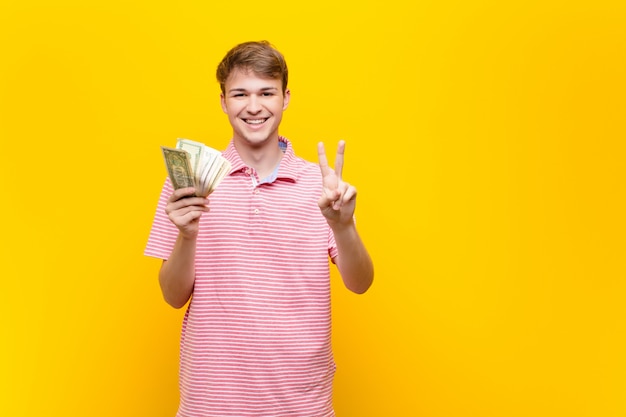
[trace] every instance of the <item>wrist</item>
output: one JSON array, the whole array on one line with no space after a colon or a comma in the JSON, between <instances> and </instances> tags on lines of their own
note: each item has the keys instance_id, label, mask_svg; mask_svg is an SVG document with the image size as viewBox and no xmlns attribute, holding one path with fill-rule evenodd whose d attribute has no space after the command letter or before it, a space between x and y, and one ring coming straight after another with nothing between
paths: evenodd
<instances>
[{"instance_id":1,"label":"wrist","mask_svg":"<svg viewBox=\"0 0 626 417\"><path fill-rule=\"evenodd\" d=\"M335 236L339 235L352 233L356 231L356 226L353 219L346 221L332 221L334 222L328 221L329 225L333 232Z\"/></svg>"},{"instance_id":2,"label":"wrist","mask_svg":"<svg viewBox=\"0 0 626 417\"><path fill-rule=\"evenodd\" d=\"M197 237L198 233L196 232L183 231L179 231L178 238L181 244L190 244L195 245L197 240Z\"/></svg>"}]
</instances>

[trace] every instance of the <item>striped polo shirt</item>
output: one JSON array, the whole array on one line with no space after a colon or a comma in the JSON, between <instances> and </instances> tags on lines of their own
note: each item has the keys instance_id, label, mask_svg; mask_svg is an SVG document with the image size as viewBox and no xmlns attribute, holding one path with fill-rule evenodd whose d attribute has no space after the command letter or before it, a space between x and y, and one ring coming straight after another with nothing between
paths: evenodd
<instances>
[{"instance_id":1,"label":"striped polo shirt","mask_svg":"<svg viewBox=\"0 0 626 417\"><path fill-rule=\"evenodd\" d=\"M279 137L284 153L273 182L263 182L240 158L232 142L222 154L233 164L231 172L210 196L210 211L202 215L197 243L194 291L183 320L180 350L180 394L179 417L237 416L274 417L284 416L325 417L335 416L332 406L332 384L335 368L331 347L329 257L334 261L337 251L332 233L317 204L322 191L320 167L296 156L289 140ZM165 214L166 201L174 189L166 178L144 255L165 259L169 257L179 232Z\"/></svg>"}]
</instances>

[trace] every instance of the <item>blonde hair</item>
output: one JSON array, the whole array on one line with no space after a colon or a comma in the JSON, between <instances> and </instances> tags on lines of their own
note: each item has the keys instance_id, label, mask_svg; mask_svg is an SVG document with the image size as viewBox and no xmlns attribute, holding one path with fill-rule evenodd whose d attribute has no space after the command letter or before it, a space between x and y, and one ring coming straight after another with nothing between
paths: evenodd
<instances>
[{"instance_id":1,"label":"blonde hair","mask_svg":"<svg viewBox=\"0 0 626 417\"><path fill-rule=\"evenodd\" d=\"M287 88L288 76L288 70L286 62L283 55L267 41L251 41L239 44L232 48L224 57L218 66L216 73L217 81L219 82L222 94L225 94L225 85L226 81L232 72L239 69L250 71L260 77L281 80L284 95Z\"/></svg>"}]
</instances>

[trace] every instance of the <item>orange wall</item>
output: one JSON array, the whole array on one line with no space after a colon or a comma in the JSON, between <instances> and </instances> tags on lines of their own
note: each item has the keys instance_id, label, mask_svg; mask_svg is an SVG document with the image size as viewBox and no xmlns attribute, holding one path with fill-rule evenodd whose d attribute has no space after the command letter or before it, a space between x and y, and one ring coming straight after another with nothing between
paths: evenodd
<instances>
[{"instance_id":1,"label":"orange wall","mask_svg":"<svg viewBox=\"0 0 626 417\"><path fill-rule=\"evenodd\" d=\"M159 148L185 136L223 149L231 131L220 109L214 68L228 48L243 40L268 39L284 51L290 65L292 97L282 130L304 157L315 161L315 143L323 139L332 150L339 139L347 140L345 178L359 188L358 225L376 263L376 285L364 297L348 293L333 274L334 342L337 362L336 407L339 417L421 416L426 417L614 417L626 415L626 255L625 192L626 3L619 1L525 1L315 2L294 10L292 2L237 2L238 8L201 2L41 1L8 1L0 3L0 172L2 225L0 328L0 416L173 416L176 408L178 339L183 311L171 310L161 298L156 278L159 262L141 255L165 171Z\"/></svg>"}]
</instances>

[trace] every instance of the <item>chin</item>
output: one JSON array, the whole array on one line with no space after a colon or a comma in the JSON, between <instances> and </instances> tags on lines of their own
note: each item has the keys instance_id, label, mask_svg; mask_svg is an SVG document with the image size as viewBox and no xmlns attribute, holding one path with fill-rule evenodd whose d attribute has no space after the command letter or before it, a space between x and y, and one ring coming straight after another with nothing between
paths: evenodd
<instances>
[{"instance_id":1,"label":"chin","mask_svg":"<svg viewBox=\"0 0 626 417\"><path fill-rule=\"evenodd\" d=\"M240 136L245 142L251 145L262 145L268 142L272 136L271 134L267 134L263 132L255 132L251 134L250 133L246 134Z\"/></svg>"}]
</instances>

